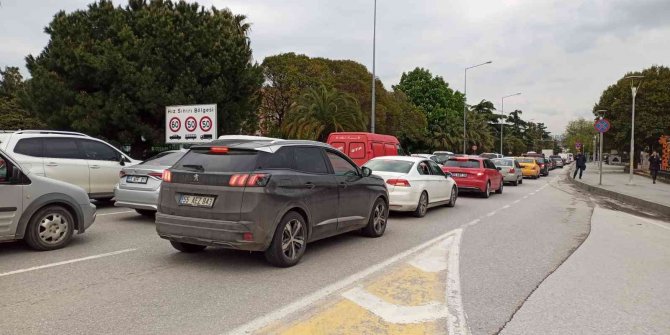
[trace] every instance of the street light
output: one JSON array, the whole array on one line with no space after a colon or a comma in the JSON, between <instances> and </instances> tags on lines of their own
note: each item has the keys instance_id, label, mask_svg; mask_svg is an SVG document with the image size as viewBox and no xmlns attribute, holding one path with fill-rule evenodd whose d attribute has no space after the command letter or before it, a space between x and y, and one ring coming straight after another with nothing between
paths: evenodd
<instances>
[{"instance_id":1,"label":"street light","mask_svg":"<svg viewBox=\"0 0 670 335\"><path fill-rule=\"evenodd\" d=\"M373 52L372 75L372 91L371 114L371 133L375 133L375 117L376 93L375 76L376 78L375 70L376 48L376 14L377 2L378 1L374 0L373 29Z\"/></svg>"},{"instance_id":2,"label":"street light","mask_svg":"<svg viewBox=\"0 0 670 335\"><path fill-rule=\"evenodd\" d=\"M599 181L599 185L602 185L602 171L603 157L603 132L599 132ZM595 111L595 113L602 114L599 116L599 120L604 118L604 114L608 111L604 109L600 109Z\"/></svg>"},{"instance_id":3,"label":"street light","mask_svg":"<svg viewBox=\"0 0 670 335\"><path fill-rule=\"evenodd\" d=\"M488 61L483 63L468 67L465 68L464 73L464 109L463 114L464 112L463 119L463 154L466 154L466 145L467 141L466 136L466 125L467 103L467 70L492 63L492 61Z\"/></svg>"},{"instance_id":4,"label":"street light","mask_svg":"<svg viewBox=\"0 0 670 335\"><path fill-rule=\"evenodd\" d=\"M633 75L623 78L631 80L632 104L631 129L630 149L629 156L630 156L629 163L630 164L629 171L629 180L628 185L633 185L634 152L634 133L635 111L635 105L636 95L641 84L643 76L641 75ZM639 79L637 86L635 86L635 79Z\"/></svg>"},{"instance_id":5,"label":"street light","mask_svg":"<svg viewBox=\"0 0 670 335\"><path fill-rule=\"evenodd\" d=\"M504 111L504 99L515 96L521 95L522 93L520 92L518 93L517 93L505 96L501 98L501 113L503 116L504 117L505 116ZM500 144L500 154L504 156L503 151L503 132L504 126L502 120L501 123L501 130L500 135L501 133Z\"/></svg>"}]
</instances>

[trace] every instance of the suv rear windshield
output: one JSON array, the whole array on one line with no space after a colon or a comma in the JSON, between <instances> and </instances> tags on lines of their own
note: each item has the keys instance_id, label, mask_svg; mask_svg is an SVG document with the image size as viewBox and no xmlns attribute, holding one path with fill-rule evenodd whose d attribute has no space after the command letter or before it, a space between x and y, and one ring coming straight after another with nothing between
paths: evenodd
<instances>
[{"instance_id":1,"label":"suv rear windshield","mask_svg":"<svg viewBox=\"0 0 670 335\"><path fill-rule=\"evenodd\" d=\"M168 152L163 152L156 155L139 164L139 165L162 166L171 166L175 164L184 154L184 152L174 152L166 151Z\"/></svg>"},{"instance_id":2,"label":"suv rear windshield","mask_svg":"<svg viewBox=\"0 0 670 335\"><path fill-rule=\"evenodd\" d=\"M254 150L230 150L227 154L210 153L208 148L203 149L193 149L189 151L174 165L174 169L181 170L199 172L247 172L256 170L256 166L259 152Z\"/></svg>"},{"instance_id":3,"label":"suv rear windshield","mask_svg":"<svg viewBox=\"0 0 670 335\"><path fill-rule=\"evenodd\" d=\"M384 159L382 160L376 160L370 161L364 165L369 168L374 172L377 171L385 172L408 173L415 162L408 161L396 160L390 160Z\"/></svg>"},{"instance_id":4,"label":"suv rear windshield","mask_svg":"<svg viewBox=\"0 0 670 335\"><path fill-rule=\"evenodd\" d=\"M480 161L478 160L473 159L467 160L461 160L451 159L447 161L443 164L447 167L451 167L470 168L480 168Z\"/></svg>"}]
</instances>

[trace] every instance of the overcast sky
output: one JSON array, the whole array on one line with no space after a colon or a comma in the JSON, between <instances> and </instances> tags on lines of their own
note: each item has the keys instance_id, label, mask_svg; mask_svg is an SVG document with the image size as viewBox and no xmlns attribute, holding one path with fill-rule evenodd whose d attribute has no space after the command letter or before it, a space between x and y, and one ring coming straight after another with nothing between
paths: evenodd
<instances>
[{"instance_id":1,"label":"overcast sky","mask_svg":"<svg viewBox=\"0 0 670 335\"><path fill-rule=\"evenodd\" d=\"M398 82L401 74L418 66L444 77L451 87L463 91L463 67L491 60L493 64L468 71L468 103L475 103L482 99L492 100L499 109L501 96L521 92L521 96L505 99L505 112L522 108L524 118L546 123L552 132L561 133L569 120L581 116L590 117L590 110L604 89L628 71L642 69L654 64L667 65L670 58L670 0L377 0L377 75L389 89ZM267 56L289 51L334 59L351 59L362 63L371 69L372 57L373 0L206 0L199 3L219 8L228 7L235 13L246 14L252 26L251 39L255 59L260 62ZM47 43L49 37L42 31L58 10L84 9L89 0L0 0L0 66L20 66L26 73L24 57L29 54L38 54ZM114 3L125 5L125 0Z\"/></svg>"}]
</instances>

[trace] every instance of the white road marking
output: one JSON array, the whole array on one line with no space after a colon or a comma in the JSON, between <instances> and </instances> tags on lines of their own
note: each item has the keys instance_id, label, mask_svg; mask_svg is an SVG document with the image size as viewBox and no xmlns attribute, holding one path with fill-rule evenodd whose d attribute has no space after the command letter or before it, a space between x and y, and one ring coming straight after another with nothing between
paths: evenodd
<instances>
[{"instance_id":1,"label":"white road marking","mask_svg":"<svg viewBox=\"0 0 670 335\"><path fill-rule=\"evenodd\" d=\"M516 199L513 203L512 201L512 204L516 204L520 202L521 201L519 198L517 201Z\"/></svg>"},{"instance_id":2,"label":"white road marking","mask_svg":"<svg viewBox=\"0 0 670 335\"><path fill-rule=\"evenodd\" d=\"M59 266L68 264L90 260L111 256L129 252L137 250L133 248L134 249L126 249L107 253L90 256L82 258L74 259L65 261L27 268L12 271L3 273L0 273L0 277L18 274L37 270Z\"/></svg>"},{"instance_id":3,"label":"white road marking","mask_svg":"<svg viewBox=\"0 0 670 335\"><path fill-rule=\"evenodd\" d=\"M129 213L133 213L136 211L120 211L122 212L117 212L105 213L97 214L97 216L104 216L111 215L124 214Z\"/></svg>"},{"instance_id":4,"label":"white road marking","mask_svg":"<svg viewBox=\"0 0 670 335\"><path fill-rule=\"evenodd\" d=\"M486 215L487 217L491 217L495 215L497 211L493 211L491 212Z\"/></svg>"},{"instance_id":5,"label":"white road marking","mask_svg":"<svg viewBox=\"0 0 670 335\"><path fill-rule=\"evenodd\" d=\"M334 283L289 304L264 316L257 318L230 331L228 334L249 334L289 315L299 311L330 295L387 267L409 256L417 253L453 235L459 235L458 242L460 244L460 236L463 229L459 228L443 234L418 246L414 247L396 255L382 262L369 267L366 269ZM458 291L460 296L460 287Z\"/></svg>"},{"instance_id":6,"label":"white road marking","mask_svg":"<svg viewBox=\"0 0 670 335\"><path fill-rule=\"evenodd\" d=\"M502 209L507 209L511 207L511 205L506 205L501 208Z\"/></svg>"},{"instance_id":7,"label":"white road marking","mask_svg":"<svg viewBox=\"0 0 670 335\"><path fill-rule=\"evenodd\" d=\"M523 199L527 199L528 197L528 195L524 196L523 195Z\"/></svg>"},{"instance_id":8,"label":"white road marking","mask_svg":"<svg viewBox=\"0 0 670 335\"><path fill-rule=\"evenodd\" d=\"M460 262L460 245L462 234L462 229L457 229L455 233L451 247L449 252L447 276L446 297L448 313L447 318L447 322L448 334L453 335L469 335L470 331L467 325L464 308L462 301L459 264Z\"/></svg>"},{"instance_id":9,"label":"white road marking","mask_svg":"<svg viewBox=\"0 0 670 335\"><path fill-rule=\"evenodd\" d=\"M454 236L452 236L416 256L407 263L425 272L434 273L447 269L447 258L446 256L453 241Z\"/></svg>"},{"instance_id":10,"label":"white road marking","mask_svg":"<svg viewBox=\"0 0 670 335\"><path fill-rule=\"evenodd\" d=\"M343 293L342 296L355 303L381 318L386 322L398 324L405 324L425 322L439 319L447 316L447 307L442 303L433 301L421 306L404 306L392 304L387 302L368 292L362 288L357 287Z\"/></svg>"},{"instance_id":11,"label":"white road marking","mask_svg":"<svg viewBox=\"0 0 670 335\"><path fill-rule=\"evenodd\" d=\"M480 219L475 219L471 221L464 225L464 227L466 227L473 226L481 221Z\"/></svg>"},{"instance_id":12,"label":"white road marking","mask_svg":"<svg viewBox=\"0 0 670 335\"><path fill-rule=\"evenodd\" d=\"M640 220L651 224L667 230L670 230L670 226L664 225L660 223L656 222L653 221L645 218L636 216L636 218L640 219Z\"/></svg>"}]
</instances>

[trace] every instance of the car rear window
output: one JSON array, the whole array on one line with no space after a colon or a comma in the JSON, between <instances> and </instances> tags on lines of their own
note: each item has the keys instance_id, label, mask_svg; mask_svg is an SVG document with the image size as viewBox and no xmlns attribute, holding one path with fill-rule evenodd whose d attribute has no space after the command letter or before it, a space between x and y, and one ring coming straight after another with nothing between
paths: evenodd
<instances>
[{"instance_id":1,"label":"car rear window","mask_svg":"<svg viewBox=\"0 0 670 335\"><path fill-rule=\"evenodd\" d=\"M517 160L521 163L534 163L535 161L535 159L531 158L520 158Z\"/></svg>"},{"instance_id":2,"label":"car rear window","mask_svg":"<svg viewBox=\"0 0 670 335\"><path fill-rule=\"evenodd\" d=\"M374 173L375 171L386 172L404 173L408 173L415 162L408 161L385 159L381 160L373 160L366 163L365 166L371 169Z\"/></svg>"},{"instance_id":3,"label":"car rear window","mask_svg":"<svg viewBox=\"0 0 670 335\"><path fill-rule=\"evenodd\" d=\"M163 152L156 155L139 164L139 165L162 166L171 166L175 164L184 154L184 152L171 152Z\"/></svg>"},{"instance_id":4,"label":"car rear window","mask_svg":"<svg viewBox=\"0 0 670 335\"><path fill-rule=\"evenodd\" d=\"M180 170L200 172L216 172L220 173L237 172L247 172L256 170L259 152L252 150L231 150L225 154L211 153L206 149L192 149L185 154L182 159L174 165L174 169Z\"/></svg>"},{"instance_id":5,"label":"car rear window","mask_svg":"<svg viewBox=\"0 0 670 335\"><path fill-rule=\"evenodd\" d=\"M512 160L496 159L491 161L497 166L512 166L514 165Z\"/></svg>"},{"instance_id":6,"label":"car rear window","mask_svg":"<svg viewBox=\"0 0 670 335\"><path fill-rule=\"evenodd\" d=\"M480 161L475 159L465 160L449 159L451 160L446 161L444 165L447 167L472 168L480 168Z\"/></svg>"}]
</instances>

